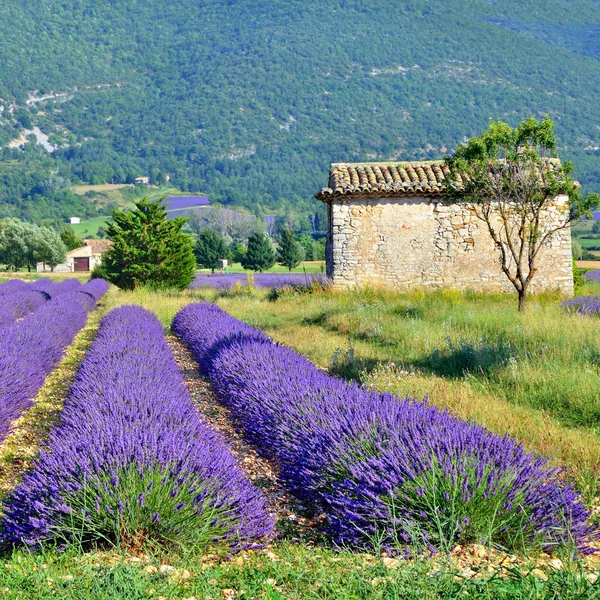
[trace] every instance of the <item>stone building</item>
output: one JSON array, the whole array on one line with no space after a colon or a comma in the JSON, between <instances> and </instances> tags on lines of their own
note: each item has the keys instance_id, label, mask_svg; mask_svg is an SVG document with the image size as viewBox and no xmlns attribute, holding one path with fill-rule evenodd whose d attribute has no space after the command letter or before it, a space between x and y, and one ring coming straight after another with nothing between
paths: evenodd
<instances>
[{"instance_id":1,"label":"stone building","mask_svg":"<svg viewBox=\"0 0 600 600\"><path fill-rule=\"evenodd\" d=\"M327 272L337 286L378 285L398 289L449 288L479 291L515 291L512 285L500 268L500 255L493 243L485 223L472 214L468 204L450 204L441 202L444 192L443 182L445 168L442 161L405 163L335 163L331 165L329 185L316 194L316 198L326 203L328 209ZM547 290L558 291L565 295L573 295L573 288L570 227L555 234L541 251L537 261L537 271L530 288L532 292ZM548 225L564 223L568 209L567 196L557 196L546 214Z\"/></svg>"}]
</instances>

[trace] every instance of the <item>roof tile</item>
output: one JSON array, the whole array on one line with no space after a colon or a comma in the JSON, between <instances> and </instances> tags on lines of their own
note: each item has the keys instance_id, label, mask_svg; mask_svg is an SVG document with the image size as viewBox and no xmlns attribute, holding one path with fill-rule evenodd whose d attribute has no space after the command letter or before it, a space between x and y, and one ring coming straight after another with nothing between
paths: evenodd
<instances>
[{"instance_id":1,"label":"roof tile","mask_svg":"<svg viewBox=\"0 0 600 600\"><path fill-rule=\"evenodd\" d=\"M370 163L333 163L330 170L329 187L323 189L315 195L319 200L326 200L331 197L357 193L373 196L410 195L440 196L444 193L443 182L448 169L442 161L424 162Z\"/></svg>"}]
</instances>

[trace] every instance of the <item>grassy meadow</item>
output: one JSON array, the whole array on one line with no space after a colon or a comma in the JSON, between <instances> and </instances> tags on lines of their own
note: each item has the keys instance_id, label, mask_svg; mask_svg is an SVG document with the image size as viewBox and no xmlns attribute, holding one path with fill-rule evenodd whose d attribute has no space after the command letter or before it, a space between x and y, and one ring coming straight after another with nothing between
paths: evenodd
<instances>
[{"instance_id":1,"label":"grassy meadow","mask_svg":"<svg viewBox=\"0 0 600 600\"><path fill-rule=\"evenodd\" d=\"M428 401L521 441L527 448L549 456L554 463L566 467L566 476L573 479L591 506L600 505L600 320L565 314L555 296L533 297L525 315L518 314L515 297L448 292L400 293L379 290L294 292L275 295L259 290L158 292L142 289L127 293L112 288L38 398L0 454L0 488L2 495L17 481L37 450L36 436L44 435L56 418L74 372L98 325L99 316L120 305L137 304L155 312L167 330L175 313L187 303L207 299L309 357L311 361L337 375L379 389ZM299 538L297 532L280 526L280 538L263 550L230 555L227 548L213 547L204 554L185 556L127 548L97 552L69 551L57 554L50 547L34 554L18 550L3 556L4 569L0 569L0 589L3 598L194 599L206 598L327 599L391 598L408 599L600 598L600 584L597 580L598 558L573 562L569 556L514 556L457 547L451 555L427 560L417 557L408 561L332 548L319 538ZM598 295L600 288L590 284L581 293Z\"/></svg>"}]
</instances>

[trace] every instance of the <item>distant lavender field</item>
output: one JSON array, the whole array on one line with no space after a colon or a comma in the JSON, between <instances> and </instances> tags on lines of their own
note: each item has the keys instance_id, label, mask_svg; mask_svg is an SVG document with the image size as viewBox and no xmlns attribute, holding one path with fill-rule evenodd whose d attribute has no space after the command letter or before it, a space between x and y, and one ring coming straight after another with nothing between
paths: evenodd
<instances>
[{"instance_id":1,"label":"distant lavender field","mask_svg":"<svg viewBox=\"0 0 600 600\"><path fill-rule=\"evenodd\" d=\"M561 304L567 311L587 316L596 315L600 315L600 296L582 296L563 301Z\"/></svg>"},{"instance_id":2,"label":"distant lavender field","mask_svg":"<svg viewBox=\"0 0 600 600\"><path fill-rule=\"evenodd\" d=\"M590 271L589 271L584 274L585 278L596 282L600 282L600 269L595 269Z\"/></svg>"},{"instance_id":3,"label":"distant lavender field","mask_svg":"<svg viewBox=\"0 0 600 600\"><path fill-rule=\"evenodd\" d=\"M209 197L203 196L173 196L171 197L166 197L163 201L169 211L188 208L192 208L210 205Z\"/></svg>"},{"instance_id":4,"label":"distant lavender field","mask_svg":"<svg viewBox=\"0 0 600 600\"><path fill-rule=\"evenodd\" d=\"M285 287L296 287L310 285L314 282L326 285L328 281L326 275L315 274L293 273L256 273L254 276L254 287L261 289L275 289ZM199 274L190 285L190 289L205 288L214 288L224 290L229 290L238 283L242 286L246 286L248 282L247 274L241 273L239 274Z\"/></svg>"}]
</instances>

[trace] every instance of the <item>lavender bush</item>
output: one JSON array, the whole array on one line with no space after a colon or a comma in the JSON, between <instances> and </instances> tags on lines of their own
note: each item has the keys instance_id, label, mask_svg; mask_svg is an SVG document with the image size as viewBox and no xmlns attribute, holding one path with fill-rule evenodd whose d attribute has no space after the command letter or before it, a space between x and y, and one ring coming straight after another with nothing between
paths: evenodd
<instances>
[{"instance_id":1,"label":"lavender bush","mask_svg":"<svg viewBox=\"0 0 600 600\"><path fill-rule=\"evenodd\" d=\"M0 337L0 442L4 440L9 431L11 422L32 405L32 401L46 378L59 362L65 349L72 341L75 335L86 323L87 308L77 294L64 294L51 301L24 319L3 328Z\"/></svg>"},{"instance_id":2,"label":"lavender bush","mask_svg":"<svg viewBox=\"0 0 600 600\"><path fill-rule=\"evenodd\" d=\"M123 307L114 310L103 319L97 336L80 367L65 404L60 425L56 427L33 469L8 498L0 541L35 545L49 539L85 542L107 541L117 544L159 543L194 548L214 540L225 539L235 545L259 542L272 532L274 521L267 512L264 498L237 466L223 439L206 425L197 414L164 337L161 324L153 315L138 307Z\"/></svg>"},{"instance_id":3,"label":"lavender bush","mask_svg":"<svg viewBox=\"0 0 600 600\"><path fill-rule=\"evenodd\" d=\"M596 316L600 314L600 296L582 296L563 301L560 305L569 312L587 316Z\"/></svg>"},{"instance_id":4,"label":"lavender bush","mask_svg":"<svg viewBox=\"0 0 600 600\"><path fill-rule=\"evenodd\" d=\"M546 548L571 542L585 552L596 531L588 523L589 514L574 489L560 480L560 473L508 437L500 437L479 426L461 420L426 403L374 392L330 376L290 349L275 343L261 332L240 322L209 303L187 305L176 315L172 327L197 358L202 371L208 375L220 400L230 408L246 437L264 453L279 461L282 482L299 498L328 516L328 531L336 542L360 547L373 546L375 539L389 549L417 542L445 551L458 542L477 541L517 549L536 544Z\"/></svg>"},{"instance_id":5,"label":"lavender bush","mask_svg":"<svg viewBox=\"0 0 600 600\"><path fill-rule=\"evenodd\" d=\"M37 291L16 291L12 293L0 294L0 328L13 323L15 320L23 318L36 310L46 303L48 296Z\"/></svg>"},{"instance_id":6,"label":"lavender bush","mask_svg":"<svg viewBox=\"0 0 600 600\"><path fill-rule=\"evenodd\" d=\"M277 289L287 287L297 287L310 286L314 284L326 285L328 280L325 275L297 273L257 273L253 275L253 281L252 286L259 289ZM198 274L195 279L190 285L190 289L205 288L214 288L227 291L237 286L242 287L248 286L248 277L246 273L240 274Z\"/></svg>"},{"instance_id":7,"label":"lavender bush","mask_svg":"<svg viewBox=\"0 0 600 600\"><path fill-rule=\"evenodd\" d=\"M600 282L600 269L594 269L584 273L584 277L589 280L597 282Z\"/></svg>"}]
</instances>

